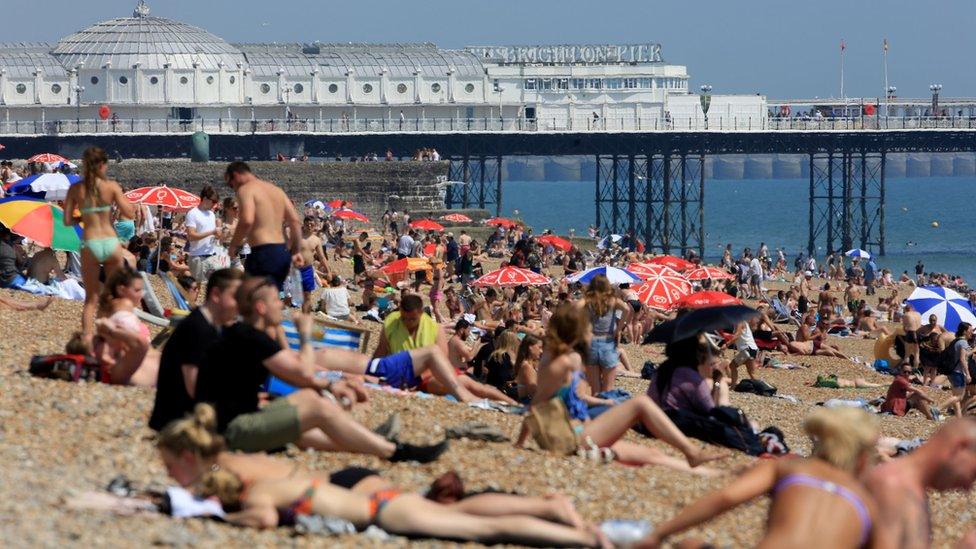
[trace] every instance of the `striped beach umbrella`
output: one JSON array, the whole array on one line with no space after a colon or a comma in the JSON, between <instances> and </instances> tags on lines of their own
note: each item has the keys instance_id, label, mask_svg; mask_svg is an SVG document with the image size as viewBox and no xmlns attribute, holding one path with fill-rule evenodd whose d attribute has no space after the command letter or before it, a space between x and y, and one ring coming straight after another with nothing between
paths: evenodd
<instances>
[{"instance_id":1,"label":"striped beach umbrella","mask_svg":"<svg viewBox=\"0 0 976 549\"><path fill-rule=\"evenodd\" d=\"M516 267L509 266L487 273L472 283L474 286L485 287L505 287L528 286L547 285L552 281L547 277L530 270Z\"/></svg>"},{"instance_id":2,"label":"striped beach umbrella","mask_svg":"<svg viewBox=\"0 0 976 549\"><path fill-rule=\"evenodd\" d=\"M669 255L664 255L651 258L647 263L664 265L678 271L683 271L696 267L694 263L678 257Z\"/></svg>"},{"instance_id":3,"label":"striped beach umbrella","mask_svg":"<svg viewBox=\"0 0 976 549\"><path fill-rule=\"evenodd\" d=\"M924 318L933 314L937 316L939 324L949 331L954 332L962 321L976 326L976 317L969 305L968 300L953 290L939 286L924 286L915 289L906 301L910 305Z\"/></svg>"},{"instance_id":4,"label":"striped beach umbrella","mask_svg":"<svg viewBox=\"0 0 976 549\"><path fill-rule=\"evenodd\" d=\"M56 250L79 252L82 232L79 226L64 226L64 210L46 201L33 198L9 197L0 199L0 222L14 233L29 239L44 247L49 247Z\"/></svg>"},{"instance_id":5,"label":"striped beach umbrella","mask_svg":"<svg viewBox=\"0 0 976 549\"><path fill-rule=\"evenodd\" d=\"M845 256L854 258L869 259L872 257L870 253L862 249L856 248L845 252Z\"/></svg>"},{"instance_id":6,"label":"striped beach umbrella","mask_svg":"<svg viewBox=\"0 0 976 549\"><path fill-rule=\"evenodd\" d=\"M26 160L30 163L61 164L70 164L69 159L59 155L51 153L42 153L32 156Z\"/></svg>"},{"instance_id":7,"label":"striped beach umbrella","mask_svg":"<svg viewBox=\"0 0 976 549\"><path fill-rule=\"evenodd\" d=\"M576 274L568 278L569 282L587 284L595 277L599 275L605 275L612 285L641 283L642 279L638 275L625 269L609 266L597 266Z\"/></svg>"},{"instance_id":8,"label":"striped beach umbrella","mask_svg":"<svg viewBox=\"0 0 976 549\"><path fill-rule=\"evenodd\" d=\"M690 270L684 273L686 278L691 281L696 281L709 279L714 280L726 280L734 278L730 273L720 268L712 266L702 266Z\"/></svg>"},{"instance_id":9,"label":"striped beach umbrella","mask_svg":"<svg viewBox=\"0 0 976 549\"><path fill-rule=\"evenodd\" d=\"M73 174L51 173L33 175L19 180L7 190L9 194L14 195L26 193L31 193L36 197L48 200L64 200L70 186L79 182L83 178Z\"/></svg>"},{"instance_id":10,"label":"striped beach umbrella","mask_svg":"<svg viewBox=\"0 0 976 549\"><path fill-rule=\"evenodd\" d=\"M644 263L639 263L635 262L628 265L626 269L640 277L642 279L658 276L664 274L668 275L673 274L680 276L683 276L673 269L664 265Z\"/></svg>"}]
</instances>

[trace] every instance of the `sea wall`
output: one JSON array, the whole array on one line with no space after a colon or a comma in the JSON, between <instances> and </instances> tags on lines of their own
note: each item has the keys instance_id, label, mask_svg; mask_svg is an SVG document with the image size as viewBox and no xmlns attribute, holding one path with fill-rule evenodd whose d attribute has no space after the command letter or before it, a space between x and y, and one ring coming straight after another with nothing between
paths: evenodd
<instances>
[{"instance_id":1,"label":"sea wall","mask_svg":"<svg viewBox=\"0 0 976 549\"><path fill-rule=\"evenodd\" d=\"M248 163L256 176L280 185L297 204L313 199L326 201L336 199L349 200L355 209L378 221L384 210L390 207L399 210L439 210L444 208L443 194L438 184L438 178L448 176L448 162L417 162L413 161L375 162L274 162L258 161ZM226 162L192 163L186 160L158 160L126 159L120 163L110 162L109 176L117 180L128 189L165 184L197 193L206 184L213 184L222 198L233 193L224 183L223 176Z\"/></svg>"}]
</instances>

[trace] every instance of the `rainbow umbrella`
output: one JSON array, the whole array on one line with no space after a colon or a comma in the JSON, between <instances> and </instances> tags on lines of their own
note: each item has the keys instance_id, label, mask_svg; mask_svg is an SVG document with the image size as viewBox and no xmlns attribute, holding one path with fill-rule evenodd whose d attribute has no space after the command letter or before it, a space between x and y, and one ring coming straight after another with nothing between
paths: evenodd
<instances>
[{"instance_id":1,"label":"rainbow umbrella","mask_svg":"<svg viewBox=\"0 0 976 549\"><path fill-rule=\"evenodd\" d=\"M60 208L42 200L17 197L0 198L0 222L14 233L32 240L42 246L58 250L79 252L82 232L80 226L73 226L69 227L64 225L64 211Z\"/></svg>"}]
</instances>

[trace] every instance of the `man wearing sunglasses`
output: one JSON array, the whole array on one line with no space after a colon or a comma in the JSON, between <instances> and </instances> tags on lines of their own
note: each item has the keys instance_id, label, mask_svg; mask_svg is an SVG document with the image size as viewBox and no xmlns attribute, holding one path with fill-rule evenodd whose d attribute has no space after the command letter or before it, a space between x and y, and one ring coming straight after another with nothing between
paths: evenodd
<instances>
[{"instance_id":1,"label":"man wearing sunglasses","mask_svg":"<svg viewBox=\"0 0 976 549\"><path fill-rule=\"evenodd\" d=\"M244 280L235 295L242 321L224 329L220 341L210 349L198 374L197 401L211 403L217 411L218 427L231 449L248 452L269 451L293 443L302 448L368 454L394 461L431 462L447 449L447 441L428 447L389 441L360 424L344 409L354 402L367 400L362 388L318 377L310 336L313 321L307 315L295 314L293 318L302 344L298 353L283 346L277 341L284 308L274 280L254 277ZM262 407L258 405L260 388L271 374L300 389Z\"/></svg>"}]
</instances>

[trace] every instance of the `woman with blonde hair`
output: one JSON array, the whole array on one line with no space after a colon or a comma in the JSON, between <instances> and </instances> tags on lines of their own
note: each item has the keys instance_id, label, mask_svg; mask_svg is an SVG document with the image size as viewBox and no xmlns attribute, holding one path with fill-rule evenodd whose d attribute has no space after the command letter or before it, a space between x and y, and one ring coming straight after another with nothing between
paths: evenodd
<instances>
[{"instance_id":1,"label":"woman with blonde hair","mask_svg":"<svg viewBox=\"0 0 976 549\"><path fill-rule=\"evenodd\" d=\"M417 494L405 493L388 484L371 483L374 491L364 494L353 481L354 490L343 488L330 475L310 472L288 461L271 458L264 454L241 454L226 452L223 438L215 431L216 413L209 404L197 404L191 416L170 423L160 433L157 445L168 474L182 486L207 497L217 497L227 513L226 520L233 524L258 528L268 528L293 524L298 517L308 515L332 516L351 522L358 530L374 525L392 534L491 543L507 543L543 546L598 546L602 540L595 529L584 525L565 498L548 504L538 499L507 495L500 500L494 494L484 502L472 501L480 496L473 496L451 504L440 504Z\"/></svg>"},{"instance_id":2,"label":"woman with blonde hair","mask_svg":"<svg viewBox=\"0 0 976 549\"><path fill-rule=\"evenodd\" d=\"M586 310L588 314L591 334L585 369L587 381L596 393L612 390L621 360L617 345L621 329L629 322L632 310L630 306L620 298L606 276L598 275L591 280L582 300L578 302L578 306Z\"/></svg>"},{"instance_id":3,"label":"woman with blonde hair","mask_svg":"<svg viewBox=\"0 0 976 549\"><path fill-rule=\"evenodd\" d=\"M83 181L79 184L70 186L65 201L64 223L68 226L83 224L83 234L81 258L82 281L86 292L86 296L82 312L82 339L90 347L94 331L94 318L101 290L100 267L104 266L105 276L109 277L123 265L124 251L112 221L112 211L114 206L122 218L134 219L135 214L131 204L124 195L121 187L117 182L107 179L108 157L101 148L92 147L85 150L83 157ZM79 211L80 216L74 216L75 209Z\"/></svg>"},{"instance_id":4,"label":"woman with blonde hair","mask_svg":"<svg viewBox=\"0 0 976 549\"><path fill-rule=\"evenodd\" d=\"M520 342L518 335L513 330L504 330L494 341L494 350L489 356L485 364L486 372L486 382L512 397L516 395L514 388L515 374L515 364Z\"/></svg>"},{"instance_id":5,"label":"woman with blonde hair","mask_svg":"<svg viewBox=\"0 0 976 549\"><path fill-rule=\"evenodd\" d=\"M767 532L757 547L807 547L812 545L835 548L875 546L887 546L877 538L885 530L873 527L877 516L874 503L856 477L872 463L878 438L878 419L858 408L822 408L813 412L804 423L804 429L813 441L812 456L804 459L762 461L725 487L709 494L686 507L673 518L657 526L652 534L636 546L641 547L658 547L670 536L705 522L735 507L765 495L771 496Z\"/></svg>"},{"instance_id":6,"label":"woman with blonde hair","mask_svg":"<svg viewBox=\"0 0 976 549\"><path fill-rule=\"evenodd\" d=\"M727 456L727 452L700 448L684 435L658 406L646 395L637 396L620 403L592 397L579 391L582 380L583 361L577 348L586 345L589 332L588 316L585 310L571 304L565 304L558 309L549 321L545 341L545 350L540 360L536 391L529 407L546 407L552 399L559 400L572 420L571 425L578 447L599 453L607 461L614 460L636 465L655 464L703 474L717 473L699 465ZM624 435L637 424L641 424L653 436L679 450L685 457L685 461L665 454L651 447L623 440ZM531 414L523 425L515 446L523 445L531 432L538 442L546 439L530 427ZM589 406L609 406L609 409L592 419L589 414Z\"/></svg>"}]
</instances>

